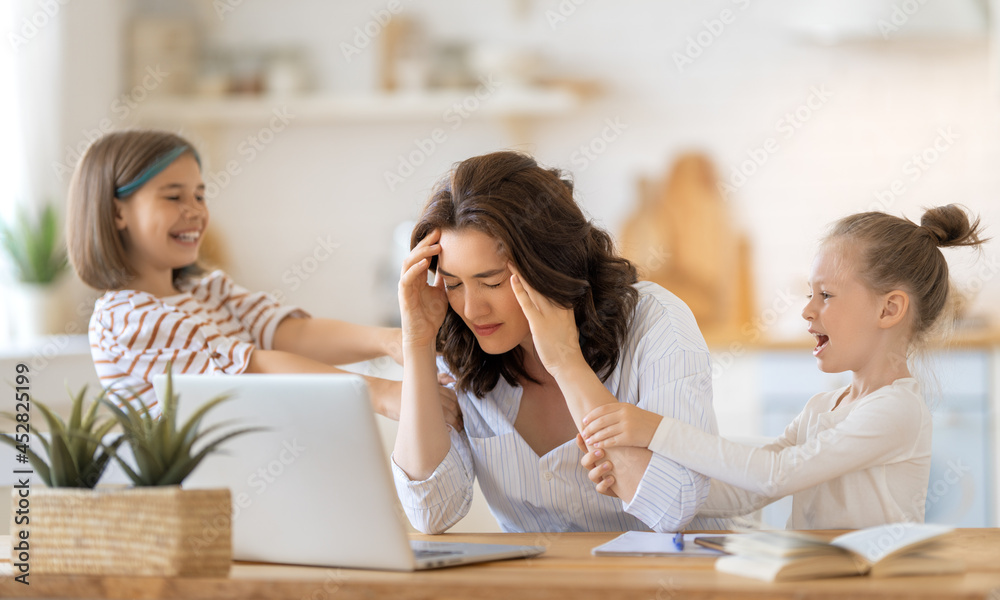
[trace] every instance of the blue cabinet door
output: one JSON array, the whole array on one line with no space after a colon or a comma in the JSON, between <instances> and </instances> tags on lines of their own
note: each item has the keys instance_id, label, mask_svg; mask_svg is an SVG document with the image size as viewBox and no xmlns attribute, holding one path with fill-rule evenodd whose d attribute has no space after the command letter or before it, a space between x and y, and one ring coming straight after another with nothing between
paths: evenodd
<instances>
[{"instance_id":1,"label":"blue cabinet door","mask_svg":"<svg viewBox=\"0 0 1000 600\"><path fill-rule=\"evenodd\" d=\"M959 527L992 527L990 515L990 501L992 489L992 466L989 455L989 421L983 412L959 411L943 411L939 410L934 413L934 424L932 460L925 514L926 522L947 524Z\"/></svg>"},{"instance_id":2,"label":"blue cabinet door","mask_svg":"<svg viewBox=\"0 0 1000 600\"><path fill-rule=\"evenodd\" d=\"M914 374L924 387L933 420L932 460L925 514L926 521L964 527L987 527L996 525L991 515L994 474L991 428L989 352L971 350L935 353L918 362ZM772 437L780 435L813 394L833 389L850 383L850 374L826 374L817 370L813 357L799 352L765 352L760 362L761 435ZM762 519L770 526L783 527L790 511L790 504L787 500L765 508Z\"/></svg>"},{"instance_id":3,"label":"blue cabinet door","mask_svg":"<svg viewBox=\"0 0 1000 600\"><path fill-rule=\"evenodd\" d=\"M986 527L994 525L990 509L994 482L993 478L990 395L989 352L971 350L934 353L925 361L918 361L914 374L922 381L933 417L932 461L925 515L925 521L964 527Z\"/></svg>"}]
</instances>

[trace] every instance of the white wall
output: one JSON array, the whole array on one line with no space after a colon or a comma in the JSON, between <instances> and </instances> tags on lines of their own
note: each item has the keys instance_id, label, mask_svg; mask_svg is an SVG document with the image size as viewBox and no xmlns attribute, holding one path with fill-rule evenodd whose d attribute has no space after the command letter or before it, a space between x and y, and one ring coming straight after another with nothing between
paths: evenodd
<instances>
[{"instance_id":1,"label":"white wall","mask_svg":"<svg viewBox=\"0 0 1000 600\"><path fill-rule=\"evenodd\" d=\"M825 46L804 38L785 24L796 7L790 0L766 3L716 1L695 6L653 2L583 3L553 28L548 21L559 2L463 3L451 0L402 5L406 14L419 17L442 39L478 40L485 46L538 50L559 73L602 81L607 92L577 112L537 124L530 150L543 162L575 171L581 201L595 218L616 231L634 206L636 177L663 172L678 152L697 147L714 156L725 179L770 137L778 148L731 198L731 204L752 237L759 309L769 307L779 290L802 291L812 247L826 224L844 214L878 205L875 194L900 179L906 191L880 206L917 219L923 206L962 201L993 224L1000 215L1000 168L1000 103L992 97L985 41L922 41L901 35L889 44L879 39ZM213 221L234 254L233 275L249 288L279 290L315 314L375 323L393 314L395 264L388 264L391 231L399 221L415 216L434 181L456 160L510 145L513 139L500 123L467 120L402 184L390 192L383 175L442 121L383 123L291 125L251 160L236 149L256 128L223 130L214 141L213 169L234 158L244 169L212 204ZM377 50L372 46L348 62L338 48L386 5L377 1L342 3L259 1L241 3L220 20L214 11L202 6L205 31L213 42L244 47L297 43L309 49L320 88L336 92L373 89ZM105 0L66 8L70 28L64 96L63 146L73 144L103 117L118 118L109 108L121 90L122 39L128 3ZM673 57L727 8L733 19L693 63L679 70ZM608 117L628 126L606 151L582 170L573 153L601 133ZM332 257L299 286L285 273L315 251L318 237L340 244ZM933 145L941 130L954 132L955 139L916 182L910 158ZM996 306L1000 290L994 272L984 271L985 288L977 307ZM779 120L811 100L815 111L794 131ZM788 311L771 333L800 332L798 310ZM972 276L956 252L956 275L967 282ZM997 263L993 244L975 268ZM813 94L816 89L832 95L824 101Z\"/></svg>"},{"instance_id":2,"label":"white wall","mask_svg":"<svg viewBox=\"0 0 1000 600\"><path fill-rule=\"evenodd\" d=\"M606 82L608 95L579 113L538 126L533 151L548 164L572 168L574 151L600 133L607 117L629 126L599 159L577 174L581 200L595 217L615 230L632 209L636 174L660 172L677 151L698 146L716 156L725 175L772 136L780 148L733 198L733 205L754 240L759 306L769 305L776 291L802 282L812 245L826 223L848 212L866 209L875 202L874 193L901 178L908 190L885 208L917 217L917 207L955 201L967 203L995 223L997 204L988 202L1000 183L1000 170L988 168L1000 159L998 104L989 99L985 47L980 44L867 44L828 48L794 41L774 25L782 11L750 6L739 18L695 63L679 74L670 56L719 9L679 10L651 3L585 4L552 32L545 19L546 4L535 5L524 25L503 9L478 19L447 3L435 3L427 17L443 34L506 43L514 36L526 47L540 47L567 70ZM499 127L467 121L407 182L390 193L381 176L440 122L381 126L354 125L292 129L275 141L217 201L216 219L240 255L236 274L251 286L265 288L280 284L283 272L313 250L316 236L331 234L344 250L289 297L317 312L370 322L382 316L369 294L393 224L416 213L431 183L455 161L509 144ZM268 20L279 13L248 6L228 17L221 27L227 39L247 39L296 19ZM933 143L940 127L958 134L953 146L915 183L904 169L909 158ZM834 93L788 140L776 121L805 102L816 87ZM353 23L364 24L368 10L337 16L319 47L331 51L332 39L350 39ZM349 89L363 84L356 57L329 85ZM224 147L234 150L250 131L233 131ZM277 256L262 240L281 240L286 251ZM309 213L308 224L295 215Z\"/></svg>"}]
</instances>

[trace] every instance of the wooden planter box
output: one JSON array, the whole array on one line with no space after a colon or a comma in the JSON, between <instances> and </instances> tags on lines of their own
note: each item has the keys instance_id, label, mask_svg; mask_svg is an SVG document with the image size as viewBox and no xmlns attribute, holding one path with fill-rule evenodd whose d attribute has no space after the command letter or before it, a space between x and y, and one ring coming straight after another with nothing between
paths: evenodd
<instances>
[{"instance_id":1,"label":"wooden planter box","mask_svg":"<svg viewBox=\"0 0 1000 600\"><path fill-rule=\"evenodd\" d=\"M28 498L28 524L17 524L15 519L21 498L14 488L11 525L12 563L26 562L32 574L65 574L224 577L228 575L232 558L231 535L231 497L229 489L183 490L177 486L99 490L39 487L31 489ZM22 528L28 532L27 557L18 548Z\"/></svg>"}]
</instances>

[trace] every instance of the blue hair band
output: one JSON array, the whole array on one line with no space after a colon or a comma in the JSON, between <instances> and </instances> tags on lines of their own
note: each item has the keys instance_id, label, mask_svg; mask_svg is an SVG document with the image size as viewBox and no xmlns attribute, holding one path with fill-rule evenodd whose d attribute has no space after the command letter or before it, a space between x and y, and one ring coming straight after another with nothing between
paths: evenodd
<instances>
[{"instance_id":1,"label":"blue hair band","mask_svg":"<svg viewBox=\"0 0 1000 600\"><path fill-rule=\"evenodd\" d=\"M200 158L194 150L188 146L182 145L171 150L158 158L134 180L116 189L116 197L121 198L131 195L146 183L165 169L184 153L190 151L201 168Z\"/></svg>"}]
</instances>

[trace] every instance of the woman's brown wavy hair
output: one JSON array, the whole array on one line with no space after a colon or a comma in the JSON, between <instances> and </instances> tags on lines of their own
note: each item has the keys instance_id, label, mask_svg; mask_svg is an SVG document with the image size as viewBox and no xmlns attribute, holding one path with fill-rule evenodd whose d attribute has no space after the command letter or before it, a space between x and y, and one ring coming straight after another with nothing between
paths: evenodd
<instances>
[{"instance_id":1,"label":"woman's brown wavy hair","mask_svg":"<svg viewBox=\"0 0 1000 600\"><path fill-rule=\"evenodd\" d=\"M633 285L638 279L635 265L617 254L610 234L589 222L573 197L573 183L558 170L543 168L530 156L506 150L464 160L437 184L411 235L411 248L436 229L451 230L474 229L495 239L528 284L555 303L574 310L581 348L588 364L603 382L616 366L639 296ZM498 356L484 352L461 317L449 306L436 343L456 379L458 391L470 392L480 399L497 385L500 375L512 386L521 381L534 381L525 370L520 346ZM436 256L429 268L436 273Z\"/></svg>"}]
</instances>

